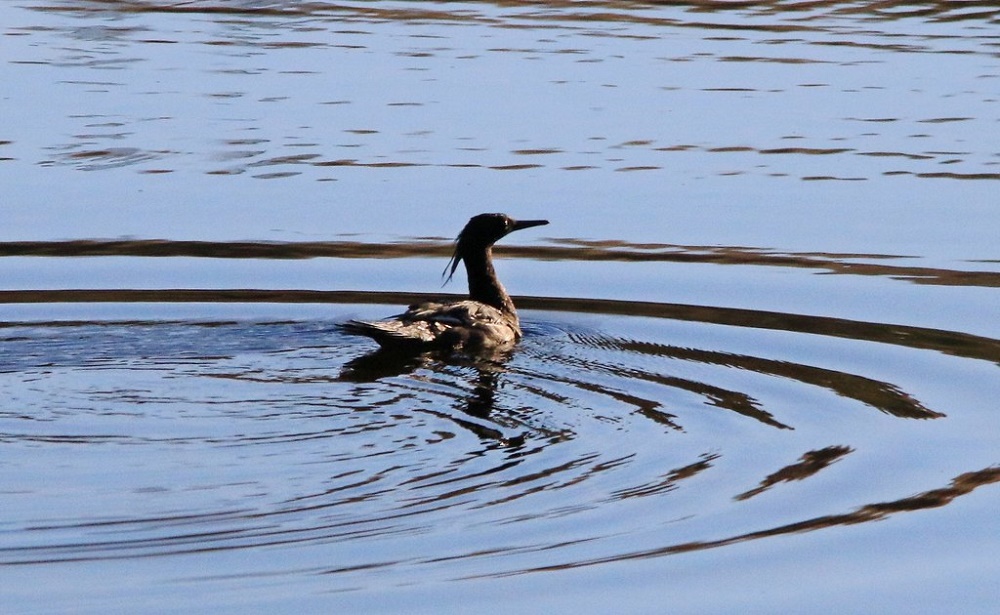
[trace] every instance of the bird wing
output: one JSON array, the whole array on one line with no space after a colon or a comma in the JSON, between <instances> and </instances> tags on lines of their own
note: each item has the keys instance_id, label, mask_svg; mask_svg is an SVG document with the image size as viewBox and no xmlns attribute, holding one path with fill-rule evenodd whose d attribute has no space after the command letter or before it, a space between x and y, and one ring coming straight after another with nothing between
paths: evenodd
<instances>
[{"instance_id":1,"label":"bird wing","mask_svg":"<svg viewBox=\"0 0 1000 615\"><path fill-rule=\"evenodd\" d=\"M364 321L352 320L342 326L347 333L369 336L383 346L411 345L416 346L441 346L498 345L516 341L518 334L501 312L494 307L474 301L467 300L451 303L428 302L411 306L407 311L391 319L379 321Z\"/></svg>"},{"instance_id":2,"label":"bird wing","mask_svg":"<svg viewBox=\"0 0 1000 615\"><path fill-rule=\"evenodd\" d=\"M501 324L505 322L503 315L499 310L491 306L471 300L450 303L428 302L411 306L406 312L399 316L401 320L409 322L431 322L454 326L464 326L468 327L486 324Z\"/></svg>"}]
</instances>

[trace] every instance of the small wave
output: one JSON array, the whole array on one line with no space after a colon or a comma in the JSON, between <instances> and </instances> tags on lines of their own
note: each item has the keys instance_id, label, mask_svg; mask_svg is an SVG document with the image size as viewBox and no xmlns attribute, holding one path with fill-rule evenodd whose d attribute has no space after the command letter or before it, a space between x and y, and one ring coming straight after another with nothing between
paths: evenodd
<instances>
[{"instance_id":1,"label":"small wave","mask_svg":"<svg viewBox=\"0 0 1000 615\"><path fill-rule=\"evenodd\" d=\"M323 550L315 571L358 584L371 569L401 579L420 569L422 578L452 579L510 575L664 556L861 523L940 506L1000 479L995 465L974 465L992 452L973 445L949 446L962 431L955 414L992 412L992 400L975 393L982 366L990 370L1000 357L1000 341L956 333L832 319L701 306L536 298L524 300L527 337L512 353L486 358L429 354L391 360L361 340L342 336L332 320L123 320L2 323L0 383L10 402L0 414L0 439L16 463L16 481L5 488L10 506L0 541L0 566L158 557L195 557L236 550L261 564L277 550ZM188 299L384 302L386 294L254 295L204 290ZM132 291L131 300L179 299L168 291ZM937 378L929 384L911 370L930 360ZM931 447L937 452L922 464L908 464L912 451ZM75 462L54 472L44 460L69 454ZM947 412L937 406L941 387L954 395ZM582 327L575 319L586 314L613 316ZM905 493L886 499L886 483L898 482ZM941 474L964 464L950 484L941 485ZM931 485L916 495L906 486L915 482ZM82 490L89 494L71 507L64 504Z\"/></svg>"}]
</instances>

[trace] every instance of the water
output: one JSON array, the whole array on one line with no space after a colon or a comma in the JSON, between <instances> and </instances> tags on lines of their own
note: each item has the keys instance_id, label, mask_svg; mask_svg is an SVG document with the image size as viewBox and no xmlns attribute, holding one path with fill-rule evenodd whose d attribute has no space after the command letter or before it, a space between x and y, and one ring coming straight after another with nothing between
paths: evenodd
<instances>
[{"instance_id":1,"label":"water","mask_svg":"<svg viewBox=\"0 0 1000 615\"><path fill-rule=\"evenodd\" d=\"M10 612L347 611L377 612L740 611L992 611L996 602L999 359L996 110L999 68L996 8L991 5L638 3L21 2L2 4L0 165L5 223L0 229L0 591ZM494 357L426 356L388 361L369 341L342 336L338 321L385 316L416 299L463 291L460 284L438 287L452 237L469 216L484 210L552 221L505 240L498 269L521 309L527 336L512 353Z\"/></svg>"}]
</instances>

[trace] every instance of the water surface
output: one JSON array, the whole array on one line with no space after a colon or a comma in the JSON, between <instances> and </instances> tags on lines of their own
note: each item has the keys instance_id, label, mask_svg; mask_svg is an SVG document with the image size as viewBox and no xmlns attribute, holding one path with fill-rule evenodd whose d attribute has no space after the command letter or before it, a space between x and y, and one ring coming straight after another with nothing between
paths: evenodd
<instances>
[{"instance_id":1,"label":"water surface","mask_svg":"<svg viewBox=\"0 0 1000 615\"><path fill-rule=\"evenodd\" d=\"M418 612L796 611L991 612L996 600L999 356L997 178L998 16L990 3L694 3L132 2L20 0L1 4L0 170L5 224L0 227L0 574L4 604L18 613L200 610ZM498 249L500 274L521 308L526 339L509 355L387 357L335 327L346 319L387 317L411 301L463 293L462 283L439 287L452 238L468 217L487 210L552 221L549 226L516 235Z\"/></svg>"}]
</instances>

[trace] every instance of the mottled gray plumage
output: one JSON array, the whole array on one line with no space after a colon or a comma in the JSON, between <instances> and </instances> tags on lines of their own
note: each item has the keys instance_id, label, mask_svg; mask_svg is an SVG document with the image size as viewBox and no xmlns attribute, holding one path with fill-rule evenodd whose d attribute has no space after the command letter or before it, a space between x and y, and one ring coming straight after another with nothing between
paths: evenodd
<instances>
[{"instance_id":1,"label":"mottled gray plumage","mask_svg":"<svg viewBox=\"0 0 1000 615\"><path fill-rule=\"evenodd\" d=\"M481 214L472 218L459 235L453 256L445 270L447 281L451 279L461 261L465 263L469 286L469 299L452 303L430 302L413 305L404 313L390 319L372 322L352 320L342 326L347 333L369 336L385 348L427 349L442 348L475 350L497 348L514 345L521 337L519 319L513 302L498 279L492 264L492 245L510 232L549 223L544 220L517 221L504 214Z\"/></svg>"}]
</instances>

